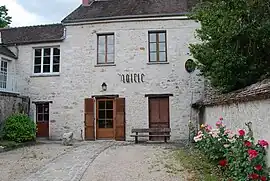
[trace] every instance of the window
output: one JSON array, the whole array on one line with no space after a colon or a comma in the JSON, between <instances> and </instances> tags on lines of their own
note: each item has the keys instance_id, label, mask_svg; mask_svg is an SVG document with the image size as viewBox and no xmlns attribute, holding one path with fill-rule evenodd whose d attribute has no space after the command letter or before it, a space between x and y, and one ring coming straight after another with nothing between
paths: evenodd
<instances>
[{"instance_id":1,"label":"window","mask_svg":"<svg viewBox=\"0 0 270 181\"><path fill-rule=\"evenodd\" d=\"M113 100L99 100L98 103L98 128L113 128Z\"/></svg>"},{"instance_id":2,"label":"window","mask_svg":"<svg viewBox=\"0 0 270 181\"><path fill-rule=\"evenodd\" d=\"M149 62L167 62L167 49L166 36L166 32L164 31L160 32L149 32Z\"/></svg>"},{"instance_id":3,"label":"window","mask_svg":"<svg viewBox=\"0 0 270 181\"><path fill-rule=\"evenodd\" d=\"M0 61L1 62L0 73L0 89L6 89L7 87L7 73L8 65L7 61L2 61L4 60Z\"/></svg>"},{"instance_id":4,"label":"window","mask_svg":"<svg viewBox=\"0 0 270 181\"><path fill-rule=\"evenodd\" d=\"M53 48L38 48L34 49L34 73L37 74L59 73L60 67L60 49L59 47L55 47Z\"/></svg>"},{"instance_id":5,"label":"window","mask_svg":"<svg viewBox=\"0 0 270 181\"><path fill-rule=\"evenodd\" d=\"M98 51L97 64L114 64L114 34L109 34L105 35L98 35Z\"/></svg>"},{"instance_id":6,"label":"window","mask_svg":"<svg viewBox=\"0 0 270 181\"><path fill-rule=\"evenodd\" d=\"M37 108L36 113L37 113L36 116L36 121L39 122L49 122L49 103L44 103L42 104L36 104L36 110Z\"/></svg>"}]
</instances>

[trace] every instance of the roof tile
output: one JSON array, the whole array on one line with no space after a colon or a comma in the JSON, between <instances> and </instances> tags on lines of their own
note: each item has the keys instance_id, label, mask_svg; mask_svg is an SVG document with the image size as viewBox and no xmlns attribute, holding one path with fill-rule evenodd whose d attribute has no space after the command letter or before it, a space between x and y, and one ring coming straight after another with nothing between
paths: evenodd
<instances>
[{"instance_id":1,"label":"roof tile","mask_svg":"<svg viewBox=\"0 0 270 181\"><path fill-rule=\"evenodd\" d=\"M105 1L104 0L100 1L95 1L89 6L80 6L65 18L62 22L66 23L71 22L76 22L99 19L115 18L115 19L120 17L127 16L150 15L148 16L155 15L162 16L172 14L182 14L187 13L197 0L109 0Z\"/></svg>"},{"instance_id":2,"label":"roof tile","mask_svg":"<svg viewBox=\"0 0 270 181\"><path fill-rule=\"evenodd\" d=\"M2 39L2 43L7 45L16 44L24 44L33 43L50 42L59 41L63 40L64 30L64 26L61 24L51 24L47 25L31 26L26 27L8 28L4 28L0 29Z\"/></svg>"},{"instance_id":3,"label":"roof tile","mask_svg":"<svg viewBox=\"0 0 270 181\"><path fill-rule=\"evenodd\" d=\"M7 56L11 58L17 59L17 58L13 52L9 50L6 46L0 45L0 54Z\"/></svg>"}]
</instances>

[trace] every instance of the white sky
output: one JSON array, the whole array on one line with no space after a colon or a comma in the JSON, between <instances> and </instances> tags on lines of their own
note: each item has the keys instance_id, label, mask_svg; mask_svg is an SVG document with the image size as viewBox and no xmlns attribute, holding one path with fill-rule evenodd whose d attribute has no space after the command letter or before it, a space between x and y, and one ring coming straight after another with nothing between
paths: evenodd
<instances>
[{"instance_id":1,"label":"white sky","mask_svg":"<svg viewBox=\"0 0 270 181\"><path fill-rule=\"evenodd\" d=\"M76 8L80 5L82 0L0 0L0 6L4 5L7 7L9 16L13 17L12 18L12 22L10 26L15 27L21 26L38 25L52 23L57 23L61 22L62 18L63 18L70 13Z\"/></svg>"},{"instance_id":2,"label":"white sky","mask_svg":"<svg viewBox=\"0 0 270 181\"><path fill-rule=\"evenodd\" d=\"M12 27L17 26L25 26L37 24L43 24L49 22L47 19L34 13L32 13L23 8L24 7L19 4L18 4L16 0L0 0L1 4L2 5L6 5L7 9L9 10L8 13L12 18L12 22L11 25Z\"/></svg>"}]
</instances>

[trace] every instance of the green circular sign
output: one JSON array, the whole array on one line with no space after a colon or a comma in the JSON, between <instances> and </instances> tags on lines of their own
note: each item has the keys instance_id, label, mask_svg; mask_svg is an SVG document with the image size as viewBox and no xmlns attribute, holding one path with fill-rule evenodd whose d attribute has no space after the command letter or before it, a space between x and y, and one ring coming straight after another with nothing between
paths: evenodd
<instances>
[{"instance_id":1,"label":"green circular sign","mask_svg":"<svg viewBox=\"0 0 270 181\"><path fill-rule=\"evenodd\" d=\"M188 59L185 64L185 68L188 73L189 73L193 72L196 68L196 64L192 59Z\"/></svg>"}]
</instances>

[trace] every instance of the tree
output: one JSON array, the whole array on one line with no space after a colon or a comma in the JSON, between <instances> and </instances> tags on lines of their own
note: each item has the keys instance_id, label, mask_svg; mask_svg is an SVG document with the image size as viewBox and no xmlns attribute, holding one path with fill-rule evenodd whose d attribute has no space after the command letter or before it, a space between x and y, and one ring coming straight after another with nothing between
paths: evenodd
<instances>
[{"instance_id":1,"label":"tree","mask_svg":"<svg viewBox=\"0 0 270 181\"><path fill-rule=\"evenodd\" d=\"M0 6L0 28L7 27L11 22L11 18L12 17L8 16L8 9L4 6Z\"/></svg>"},{"instance_id":2,"label":"tree","mask_svg":"<svg viewBox=\"0 0 270 181\"><path fill-rule=\"evenodd\" d=\"M199 39L201 43L195 44L190 44L190 50L194 57L199 62L198 66L204 76L209 79L213 87L215 87L223 92L228 92L242 88L256 82L262 78L270 75L270 0L206 0L196 5L190 16L194 20L199 21L201 25L200 29L196 29L196 35Z\"/></svg>"}]
</instances>

